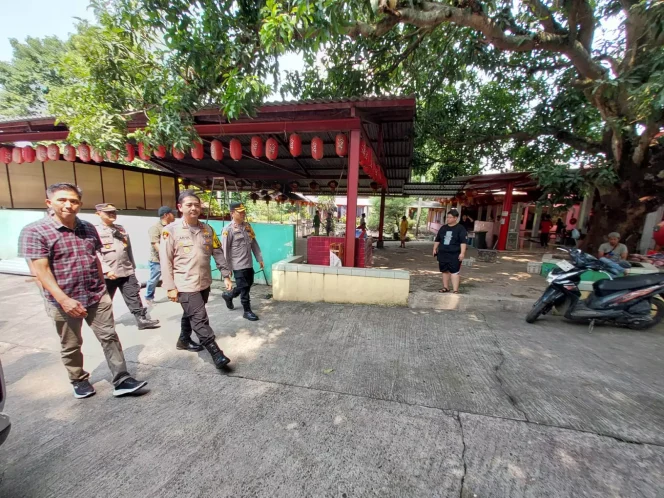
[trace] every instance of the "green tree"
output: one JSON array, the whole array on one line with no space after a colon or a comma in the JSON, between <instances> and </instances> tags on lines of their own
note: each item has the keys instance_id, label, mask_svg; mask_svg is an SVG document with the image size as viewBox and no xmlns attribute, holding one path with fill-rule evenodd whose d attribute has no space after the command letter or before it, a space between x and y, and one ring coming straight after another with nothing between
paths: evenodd
<instances>
[{"instance_id":1,"label":"green tree","mask_svg":"<svg viewBox=\"0 0 664 498\"><path fill-rule=\"evenodd\" d=\"M249 1L189 0L99 0L96 4L100 24L77 42L68 59L76 83L50 101L54 112L71 126L74 139L111 146L125 139L127 119L137 113L146 114L147 128L135 137L152 143L185 144L196 136L191 127L191 114L205 105L220 106L226 119L250 112L270 91L265 78L278 72L278 57L286 51L299 50L308 66L303 73L290 75L282 90L300 97L414 92L418 98L415 168L439 180L458 174L479 172L485 166L534 170L551 201L566 199L587 189L595 190L594 220L589 240L597 240L610 228L632 235L642 224L644 213L663 199L664 161L656 159L660 146L655 138L664 123L664 4L659 0L525 0L521 2L466 0L435 1L407 0L337 1L329 0ZM587 165L583 171L569 167Z\"/></svg>"},{"instance_id":2,"label":"green tree","mask_svg":"<svg viewBox=\"0 0 664 498\"><path fill-rule=\"evenodd\" d=\"M405 197L387 197L385 201L385 219L384 230L389 233L397 232L402 217L406 214L408 207L412 202L412 199ZM380 197L371 197L371 207L367 222L367 227L371 230L378 230L379 226L380 208Z\"/></svg>"},{"instance_id":3,"label":"green tree","mask_svg":"<svg viewBox=\"0 0 664 498\"><path fill-rule=\"evenodd\" d=\"M63 86L64 80L60 73L60 63L67 49L67 44L56 37L48 37L41 39L28 37L24 43L14 39L9 40L13 50L13 56L11 61L0 61L0 116L10 117L36 115L45 113L47 109L45 97L51 90Z\"/></svg>"}]
</instances>

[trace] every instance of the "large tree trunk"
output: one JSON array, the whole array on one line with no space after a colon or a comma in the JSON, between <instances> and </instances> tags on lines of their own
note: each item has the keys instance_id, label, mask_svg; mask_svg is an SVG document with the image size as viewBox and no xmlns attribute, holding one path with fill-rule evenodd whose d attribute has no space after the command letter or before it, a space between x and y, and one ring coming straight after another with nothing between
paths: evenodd
<instances>
[{"instance_id":1,"label":"large tree trunk","mask_svg":"<svg viewBox=\"0 0 664 498\"><path fill-rule=\"evenodd\" d=\"M622 242L628 247L630 253L634 253L639 245L645 220L647 214L657 209L664 201L664 148L660 147L652 148L641 166L633 164L630 144L626 141L623 145L623 161L618 171L621 181L618 185L611 188L597 189L595 193L592 216L589 222L588 234L582 246L586 251L596 254L600 244L606 241L606 237L611 231L620 233Z\"/></svg>"}]
</instances>

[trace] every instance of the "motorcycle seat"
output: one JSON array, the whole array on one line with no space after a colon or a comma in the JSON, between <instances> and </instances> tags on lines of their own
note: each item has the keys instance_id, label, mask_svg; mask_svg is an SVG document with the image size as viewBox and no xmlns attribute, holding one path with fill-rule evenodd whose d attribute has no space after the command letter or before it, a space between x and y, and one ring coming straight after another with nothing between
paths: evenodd
<instances>
[{"instance_id":1,"label":"motorcycle seat","mask_svg":"<svg viewBox=\"0 0 664 498\"><path fill-rule=\"evenodd\" d=\"M664 274L646 274L644 275L638 275L621 277L613 280L605 279L594 282L593 286L595 294L598 296L605 296L615 292L646 287L659 284L664 282Z\"/></svg>"}]
</instances>

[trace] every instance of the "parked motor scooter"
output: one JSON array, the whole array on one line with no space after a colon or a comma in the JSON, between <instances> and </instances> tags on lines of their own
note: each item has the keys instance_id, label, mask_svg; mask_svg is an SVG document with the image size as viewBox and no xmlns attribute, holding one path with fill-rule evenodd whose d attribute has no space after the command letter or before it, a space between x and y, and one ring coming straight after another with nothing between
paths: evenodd
<instances>
[{"instance_id":1,"label":"parked motor scooter","mask_svg":"<svg viewBox=\"0 0 664 498\"><path fill-rule=\"evenodd\" d=\"M528 323L533 323L541 315L545 315L555 306L565 318L573 321L590 322L591 331L596 323L608 323L625 326L634 329L645 329L655 326L664 318L664 274L652 274L627 276L615 279L611 269L596 258L578 249L559 249L569 253L572 263L562 259L547 277L548 287L525 318ZM593 270L605 273L609 278L594 282L593 291L586 299L582 299L578 285L584 272Z\"/></svg>"}]
</instances>

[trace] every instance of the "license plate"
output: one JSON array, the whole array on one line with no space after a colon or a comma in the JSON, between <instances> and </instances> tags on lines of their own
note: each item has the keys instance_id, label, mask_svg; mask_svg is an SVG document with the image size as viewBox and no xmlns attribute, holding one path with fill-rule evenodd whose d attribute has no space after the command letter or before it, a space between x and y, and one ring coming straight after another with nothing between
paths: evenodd
<instances>
[{"instance_id":1,"label":"license plate","mask_svg":"<svg viewBox=\"0 0 664 498\"><path fill-rule=\"evenodd\" d=\"M569 271L573 269L574 269L574 265L573 265L567 261L563 260L560 261L555 264L564 271Z\"/></svg>"}]
</instances>

